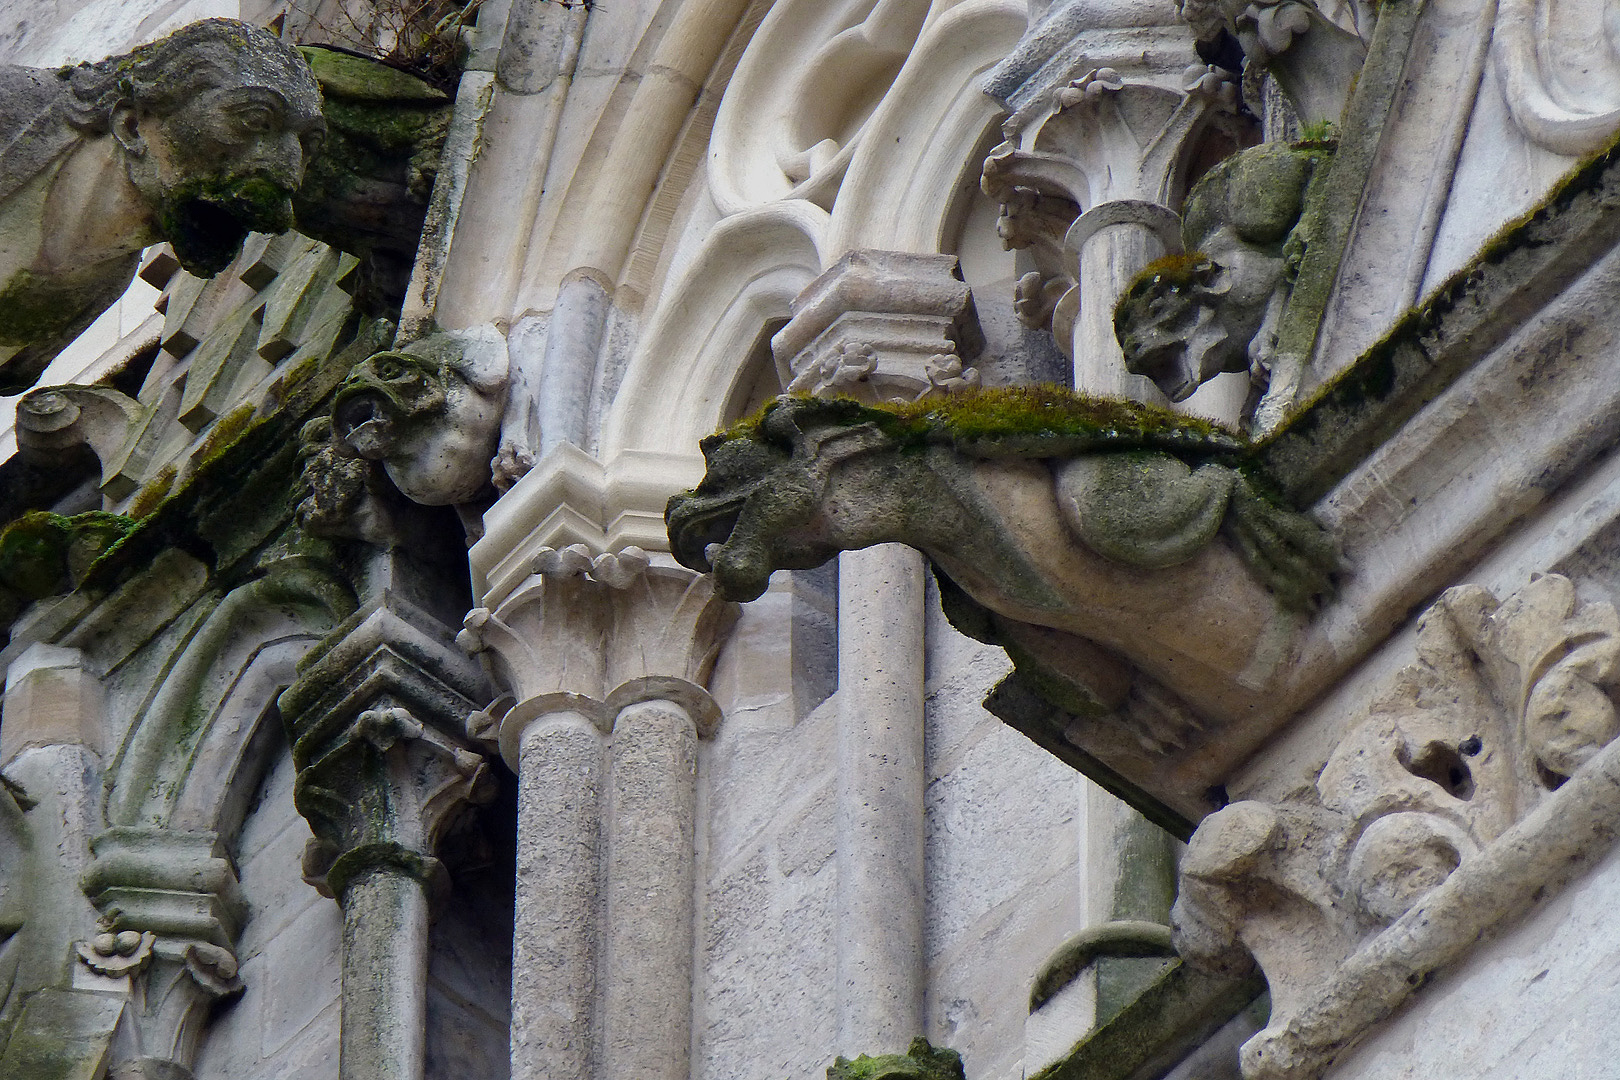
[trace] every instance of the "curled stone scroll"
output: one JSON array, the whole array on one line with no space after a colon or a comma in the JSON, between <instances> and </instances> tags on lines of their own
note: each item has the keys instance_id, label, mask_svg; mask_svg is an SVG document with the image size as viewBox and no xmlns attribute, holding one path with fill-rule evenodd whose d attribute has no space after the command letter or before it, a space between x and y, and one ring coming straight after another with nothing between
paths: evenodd
<instances>
[{"instance_id":1,"label":"curled stone scroll","mask_svg":"<svg viewBox=\"0 0 1620 1080\"><path fill-rule=\"evenodd\" d=\"M1606 0L1501 0L1492 45L1498 75L1513 121L1532 142L1556 153L1573 156L1595 152L1620 132L1620 94L1614 91L1620 80L1620 10Z\"/></svg>"}]
</instances>

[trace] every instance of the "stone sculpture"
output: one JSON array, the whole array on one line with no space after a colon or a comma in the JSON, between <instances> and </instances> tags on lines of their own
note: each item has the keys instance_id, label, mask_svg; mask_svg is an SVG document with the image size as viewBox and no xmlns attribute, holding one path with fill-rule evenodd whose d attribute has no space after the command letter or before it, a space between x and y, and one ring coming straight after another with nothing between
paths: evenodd
<instances>
[{"instance_id":1,"label":"stone sculpture","mask_svg":"<svg viewBox=\"0 0 1620 1080\"><path fill-rule=\"evenodd\" d=\"M1048 387L966 392L914 405L871 408L846 400L779 398L758 418L705 442L708 473L697 489L672 499L666 514L673 553L686 567L713 572L718 592L729 600L759 597L773 569L817 567L840 552L893 541L917 548L933 560L948 616L966 633L1004 646L1036 693L1109 744L1087 748L1117 772L1133 772L1196 818L1208 808L1165 779L1170 756L1207 739L1209 728L1276 716L1321 673L1322 664L1294 664L1311 607L1329 594L1336 565L1333 542L1313 520L1270 501L1247 475L1246 442L1214 425L1127 402L1092 400Z\"/></svg>"},{"instance_id":2,"label":"stone sculpture","mask_svg":"<svg viewBox=\"0 0 1620 1080\"><path fill-rule=\"evenodd\" d=\"M15 393L33 384L50 359L121 295L134 275L142 248L166 239L185 269L201 276L215 275L235 257L249 232L282 233L294 224L291 199L324 132L318 87L300 55L271 34L230 19L194 23L157 42L94 64L51 70L11 67L0 69L4 150L0 152L0 376L0 392Z\"/></svg>"},{"instance_id":3,"label":"stone sculpture","mask_svg":"<svg viewBox=\"0 0 1620 1080\"><path fill-rule=\"evenodd\" d=\"M1157 571L1185 565L1225 534L1235 559L1247 567L1252 587L1272 589L1284 604L1305 608L1330 591L1331 543L1309 519L1268 502L1231 463L1245 445L1218 427L1136 407L1039 389L975 395L979 402L1021 399L1058 408L1092 409L1068 433L995 431L970 434L845 400L778 398L751 431L713 437L704 444L709 470L702 486L671 501L668 516L673 550L685 566L714 572L720 591L730 599L751 600L762 594L773 569L819 566L839 551L895 540L922 548L975 598L996 610L1037 612L1048 625L1085 624L1071 613L1089 605L1090 573ZM1108 561L1067 566L1071 538ZM1037 506L1025 488L1056 491L1049 507Z\"/></svg>"},{"instance_id":4,"label":"stone sculpture","mask_svg":"<svg viewBox=\"0 0 1620 1080\"><path fill-rule=\"evenodd\" d=\"M408 498L423 505L454 505L470 502L491 484L491 458L495 454L507 381L507 356L504 338L491 327L434 334L392 350L374 354L357 366L335 393L331 415L332 438L351 456L380 463L395 487Z\"/></svg>"},{"instance_id":5,"label":"stone sculpture","mask_svg":"<svg viewBox=\"0 0 1620 1080\"><path fill-rule=\"evenodd\" d=\"M1206 381L1223 372L1251 371L1259 388L1271 381L1278 321L1290 293L1299 255L1290 242L1302 213L1307 187L1331 154L1320 144L1267 143L1227 158L1206 175L1189 196L1183 213L1182 240L1186 254L1168 256L1147 266L1116 304L1114 326L1129 370L1148 377L1173 401L1183 401ZM1292 384L1285 372L1277 381Z\"/></svg>"},{"instance_id":6,"label":"stone sculpture","mask_svg":"<svg viewBox=\"0 0 1620 1080\"><path fill-rule=\"evenodd\" d=\"M1367 1026L1392 1012L1432 971L1461 957L1487 929L1521 913L1594 858L1593 844L1612 844L1620 819L1620 756L1612 748L1620 725L1614 695L1620 680L1620 617L1607 602L1580 603L1568 578L1545 574L1502 602L1478 585L1452 588L1419 620L1416 662L1398 672L1362 721L1337 745L1312 788L1275 803L1244 801L1229 805L1200 824L1182 861L1180 893L1173 916L1178 953L1208 970L1232 974L1258 962L1271 989L1269 1026L1243 1047L1246 1080L1314 1077Z\"/></svg>"}]
</instances>

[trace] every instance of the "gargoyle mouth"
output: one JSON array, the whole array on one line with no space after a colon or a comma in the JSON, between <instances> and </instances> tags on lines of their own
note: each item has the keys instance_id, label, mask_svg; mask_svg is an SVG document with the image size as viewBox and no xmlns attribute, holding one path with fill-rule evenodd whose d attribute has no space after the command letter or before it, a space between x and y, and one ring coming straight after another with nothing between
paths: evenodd
<instances>
[{"instance_id":1,"label":"gargoyle mouth","mask_svg":"<svg viewBox=\"0 0 1620 1080\"><path fill-rule=\"evenodd\" d=\"M161 229L182 266L191 274L208 278L220 272L236 258L249 232L281 233L292 227L294 221L290 190L260 176L213 183L201 182L189 185L170 195L160 215Z\"/></svg>"},{"instance_id":2,"label":"gargoyle mouth","mask_svg":"<svg viewBox=\"0 0 1620 1080\"><path fill-rule=\"evenodd\" d=\"M393 442L394 411L391 400L384 394L362 390L341 396L334 404L332 415L333 436L352 447L362 458L375 459L385 455Z\"/></svg>"},{"instance_id":3,"label":"gargoyle mouth","mask_svg":"<svg viewBox=\"0 0 1620 1080\"><path fill-rule=\"evenodd\" d=\"M666 520L675 558L683 565L698 572L710 572L719 549L729 542L747 502L747 495L714 500L688 494L672 497L666 512Z\"/></svg>"}]
</instances>

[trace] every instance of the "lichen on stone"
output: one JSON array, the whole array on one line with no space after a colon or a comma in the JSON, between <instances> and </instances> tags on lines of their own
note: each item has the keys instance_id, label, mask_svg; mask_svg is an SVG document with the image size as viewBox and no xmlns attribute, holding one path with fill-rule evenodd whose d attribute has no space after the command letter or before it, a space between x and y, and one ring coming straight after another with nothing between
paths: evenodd
<instances>
[{"instance_id":1,"label":"lichen on stone","mask_svg":"<svg viewBox=\"0 0 1620 1080\"><path fill-rule=\"evenodd\" d=\"M907 1053L876 1056L862 1055L852 1060L840 1056L826 1071L827 1080L966 1080L961 1056L952 1049L933 1047L925 1037L912 1040Z\"/></svg>"}]
</instances>

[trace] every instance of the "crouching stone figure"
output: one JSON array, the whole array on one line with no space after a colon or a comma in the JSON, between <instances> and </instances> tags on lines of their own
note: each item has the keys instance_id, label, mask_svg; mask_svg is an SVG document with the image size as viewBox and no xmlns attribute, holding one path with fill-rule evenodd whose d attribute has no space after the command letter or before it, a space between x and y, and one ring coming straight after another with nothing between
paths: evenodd
<instances>
[{"instance_id":1,"label":"crouching stone figure","mask_svg":"<svg viewBox=\"0 0 1620 1080\"><path fill-rule=\"evenodd\" d=\"M315 77L296 51L268 32L234 20L214 19L186 26L169 37L100 62L55 70L0 66L0 393L16 393L32 385L52 358L122 294L134 275L142 248L166 239L184 269L209 277L230 264L250 231L280 233L293 226L292 196L301 182L306 162L325 134Z\"/></svg>"}]
</instances>

